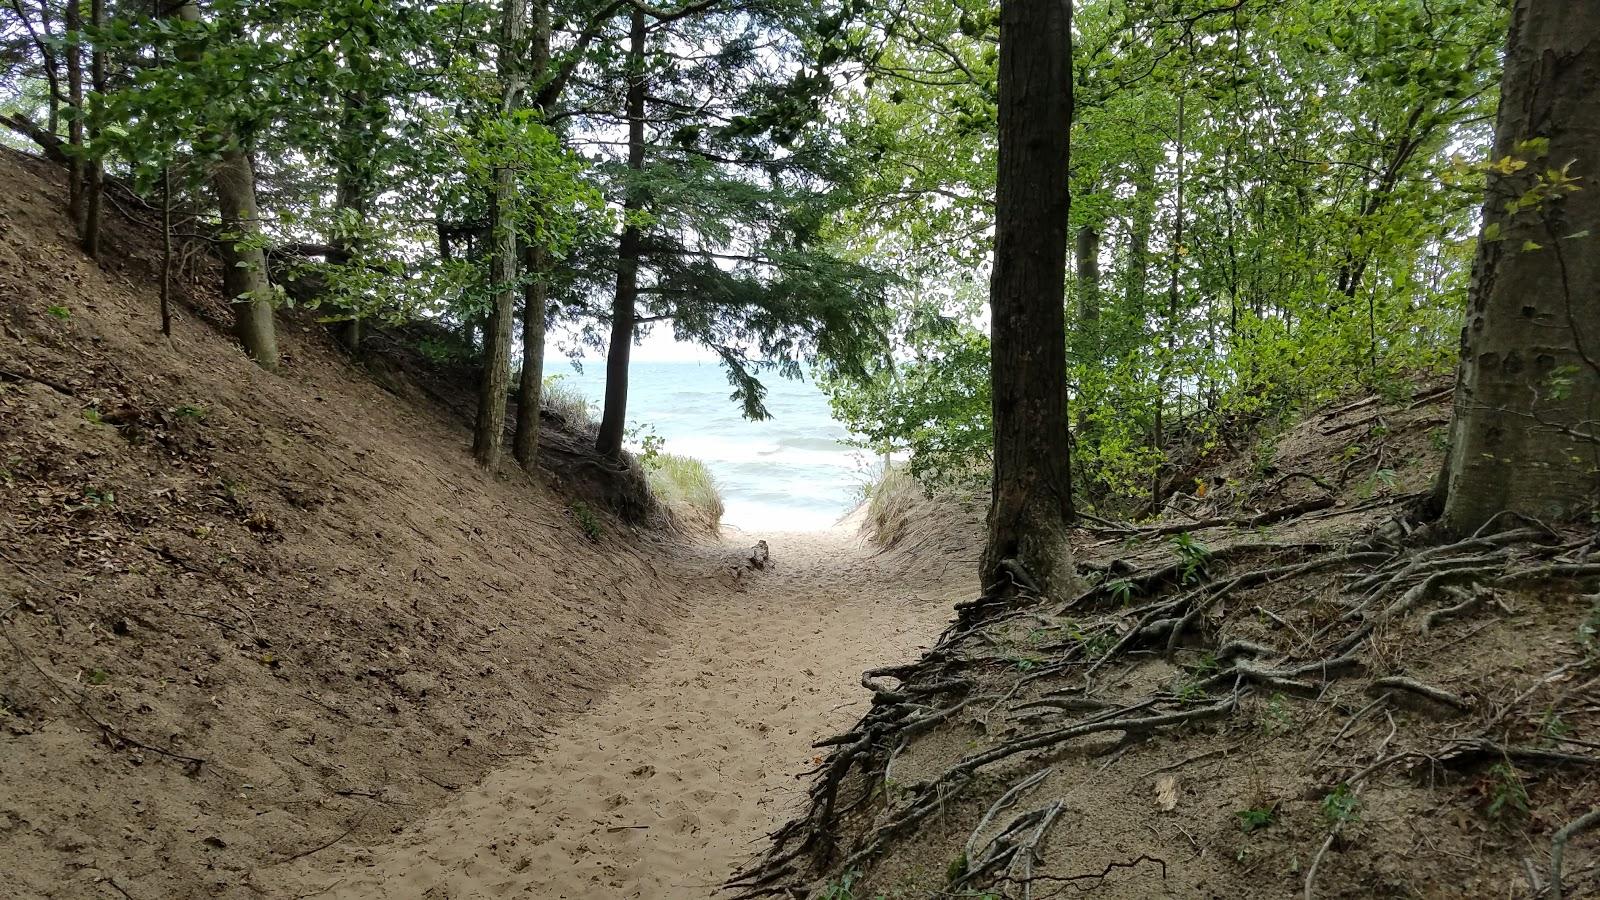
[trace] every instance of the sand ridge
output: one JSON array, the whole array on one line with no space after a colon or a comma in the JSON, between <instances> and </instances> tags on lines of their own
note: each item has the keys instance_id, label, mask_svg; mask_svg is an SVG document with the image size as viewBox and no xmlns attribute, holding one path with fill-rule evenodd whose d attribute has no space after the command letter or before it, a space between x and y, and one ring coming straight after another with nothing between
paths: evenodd
<instances>
[{"instance_id":1,"label":"sand ridge","mask_svg":"<svg viewBox=\"0 0 1600 900\"><path fill-rule=\"evenodd\" d=\"M668 631L668 649L654 660L641 660L641 672L553 734L540 752L514 760L409 827L390 844L374 847L338 845L289 866L256 871L254 881L286 896L357 897L706 898L798 805L808 782L795 777L816 764L812 742L850 726L868 702L858 678L863 669L911 659L928 646L949 618L950 601L972 586L951 567L912 567L863 545L851 522L824 533L730 535L723 546L705 549L705 566L727 571L758 536L768 540L773 556L768 569L705 582L708 592Z\"/></svg>"}]
</instances>

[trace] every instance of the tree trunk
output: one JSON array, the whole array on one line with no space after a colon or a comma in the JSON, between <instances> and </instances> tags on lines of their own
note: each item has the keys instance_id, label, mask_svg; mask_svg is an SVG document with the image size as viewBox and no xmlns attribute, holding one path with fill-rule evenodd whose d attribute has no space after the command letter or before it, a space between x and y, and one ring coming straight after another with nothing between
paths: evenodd
<instances>
[{"instance_id":1,"label":"tree trunk","mask_svg":"<svg viewBox=\"0 0 1600 900\"><path fill-rule=\"evenodd\" d=\"M619 244L617 279L607 360L604 408L596 446L599 454L613 459L620 456L625 426L630 356L635 328L641 234L636 224L625 224ZM630 29L629 72L626 101L629 132L628 167L631 175L641 172L644 160L644 125L646 89L644 62L646 34L644 12L636 6L633 10ZM644 206L642 192L634 181L630 181L625 195L624 214L628 220Z\"/></svg>"},{"instance_id":2,"label":"tree trunk","mask_svg":"<svg viewBox=\"0 0 1600 900\"><path fill-rule=\"evenodd\" d=\"M365 241L360 236L352 236L345 230L350 221L361 222L364 229L375 179L372 169L373 140L377 130L366 116L367 97L365 91L352 91L344 97L344 107L337 146L339 171L336 189L336 208L339 212L339 226L328 242L333 249L327 261L341 267L348 267L361 259ZM337 324L336 338L354 356L360 356L363 334L363 309L346 310L351 316Z\"/></svg>"},{"instance_id":3,"label":"tree trunk","mask_svg":"<svg viewBox=\"0 0 1600 900\"><path fill-rule=\"evenodd\" d=\"M1074 329L1079 366L1099 368L1103 363L1104 350L1100 332L1100 234L1092 224L1085 224L1077 230L1075 242L1075 270L1077 287L1078 319ZM1076 400L1077 412L1076 439L1080 448L1089 437L1092 417L1090 403L1085 399L1081 386Z\"/></svg>"},{"instance_id":4,"label":"tree trunk","mask_svg":"<svg viewBox=\"0 0 1600 900\"><path fill-rule=\"evenodd\" d=\"M474 454L479 464L492 472L497 468L503 442L509 381L509 368L518 263L516 225L516 172L503 164L495 169L494 201L491 210L492 272L494 283L494 302L485 336L483 370L474 439ZM520 104L523 85L521 75L526 16L524 0L503 0L498 67L502 84L502 114L510 116Z\"/></svg>"},{"instance_id":5,"label":"tree trunk","mask_svg":"<svg viewBox=\"0 0 1600 900\"><path fill-rule=\"evenodd\" d=\"M223 237L218 246L223 268L223 290L235 310L235 332L247 352L263 369L274 370L277 365L277 352L273 314L273 290L269 278L255 193L253 169L249 154L234 146L224 151L214 169L212 179L218 199Z\"/></svg>"},{"instance_id":6,"label":"tree trunk","mask_svg":"<svg viewBox=\"0 0 1600 900\"><path fill-rule=\"evenodd\" d=\"M1012 582L1018 567L1046 594L1070 589L1076 581L1068 531L1072 508L1067 417L1064 303L1069 204L1068 161L1072 109L1070 0L1003 0L998 78L999 150L996 197L996 233L991 291L991 320L994 456L992 497L980 574L985 590L994 591Z\"/></svg>"},{"instance_id":7,"label":"tree trunk","mask_svg":"<svg viewBox=\"0 0 1600 900\"><path fill-rule=\"evenodd\" d=\"M162 255L160 289L160 317L162 334L171 337L171 280L173 253L172 230L172 197L170 164L162 166Z\"/></svg>"},{"instance_id":8,"label":"tree trunk","mask_svg":"<svg viewBox=\"0 0 1600 900\"><path fill-rule=\"evenodd\" d=\"M1531 516L1552 523L1593 507L1600 496L1600 255L1592 247L1600 232L1600 6L1586 0L1516 0L1513 11L1493 158L1526 161L1527 167L1510 175L1489 172L1484 237L1479 243L1463 337L1449 459L1444 475L1443 520L1449 530L1473 532L1502 511ZM1576 191L1540 189L1551 171L1571 176ZM1537 207L1508 214L1507 201L1538 196Z\"/></svg>"},{"instance_id":9,"label":"tree trunk","mask_svg":"<svg viewBox=\"0 0 1600 900\"><path fill-rule=\"evenodd\" d=\"M524 284L523 289L523 356L518 388L518 412L513 441L513 457L530 473L536 470L542 396L545 332L545 323L548 303L547 256L546 247L532 236L523 251ZM530 28L528 82L530 92L536 94L546 82L550 59L551 22L549 0L534 0L530 8Z\"/></svg>"},{"instance_id":10,"label":"tree trunk","mask_svg":"<svg viewBox=\"0 0 1600 900\"><path fill-rule=\"evenodd\" d=\"M218 200L222 238L217 245L223 268L223 290L234 310L236 335L252 359L265 370L276 370L278 356L273 318L273 291L268 272L259 212L256 199L253 168L248 150L230 145L212 168L211 181ZM198 5L190 0L173 7L172 14L186 23L200 22L201 14ZM201 51L190 47L183 52L190 58Z\"/></svg>"},{"instance_id":11,"label":"tree trunk","mask_svg":"<svg viewBox=\"0 0 1600 900\"><path fill-rule=\"evenodd\" d=\"M95 94L89 111L88 142L91 157L86 164L88 168L85 188L87 195L82 244L83 251L91 257L99 257L100 225L103 197L104 163L99 142L102 124L102 108L107 92L106 54L101 41L94 46L91 55L91 83ZM104 23L104 0L91 0L91 22L97 31Z\"/></svg>"},{"instance_id":12,"label":"tree trunk","mask_svg":"<svg viewBox=\"0 0 1600 900\"><path fill-rule=\"evenodd\" d=\"M1083 347L1091 360L1099 360L1099 281L1099 233L1091 224L1078 228L1078 236L1074 244L1078 282L1078 334Z\"/></svg>"},{"instance_id":13,"label":"tree trunk","mask_svg":"<svg viewBox=\"0 0 1600 900\"><path fill-rule=\"evenodd\" d=\"M1142 321L1148 313L1145 308L1149 270L1149 240L1154 216L1153 201L1154 192L1151 182L1154 176L1147 166L1140 166L1140 171L1136 172L1126 268L1123 277L1127 305L1136 319Z\"/></svg>"},{"instance_id":14,"label":"tree trunk","mask_svg":"<svg viewBox=\"0 0 1600 900\"><path fill-rule=\"evenodd\" d=\"M59 126L60 86L59 63L48 42L51 32L48 0L40 0L39 6L41 35L40 30L36 30L20 0L12 0L12 7L40 56L42 69L47 82L49 96L47 126L49 135L57 135Z\"/></svg>"},{"instance_id":15,"label":"tree trunk","mask_svg":"<svg viewBox=\"0 0 1600 900\"><path fill-rule=\"evenodd\" d=\"M1170 370L1175 356L1177 325L1181 294L1181 273L1185 220L1185 98L1181 91L1177 99L1176 178L1175 191L1175 216L1166 317L1167 329L1164 354L1159 366L1152 446L1156 453L1164 455L1166 439L1164 423L1164 410ZM1152 481L1151 513L1158 511L1162 502L1162 476L1165 463L1157 465ZM1181 419L1181 385L1179 418Z\"/></svg>"},{"instance_id":16,"label":"tree trunk","mask_svg":"<svg viewBox=\"0 0 1600 900\"><path fill-rule=\"evenodd\" d=\"M67 33L66 50L70 114L69 125L70 166L69 211L75 231L81 236L84 210L84 128L83 79L80 41L82 30L80 0L67 0L64 17Z\"/></svg>"},{"instance_id":17,"label":"tree trunk","mask_svg":"<svg viewBox=\"0 0 1600 900\"><path fill-rule=\"evenodd\" d=\"M543 247L537 244L530 244L524 251L524 269L526 281L523 287L524 312L523 331L523 354L518 393L518 413L513 444L513 456L529 471L533 471L537 463L539 430L542 393L546 313L548 300L547 255Z\"/></svg>"}]
</instances>

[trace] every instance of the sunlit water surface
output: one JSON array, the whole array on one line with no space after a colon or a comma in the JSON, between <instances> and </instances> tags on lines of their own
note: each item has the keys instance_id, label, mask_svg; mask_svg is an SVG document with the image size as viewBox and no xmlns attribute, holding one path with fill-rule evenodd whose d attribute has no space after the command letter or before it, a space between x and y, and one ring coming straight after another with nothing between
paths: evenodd
<instances>
[{"instance_id":1,"label":"sunlit water surface","mask_svg":"<svg viewBox=\"0 0 1600 900\"><path fill-rule=\"evenodd\" d=\"M627 422L647 424L665 441L664 450L697 458L706 464L719 484L726 506L723 523L751 531L826 529L849 511L873 465L867 453L846 444L847 431L833 419L826 396L810 381L792 381L772 374L762 379L768 390L765 401L772 418L758 423L744 419L723 369L715 363L673 362L642 362L631 367ZM595 404L596 416L604 393L604 364L588 361L580 374L564 362L553 362L546 371L558 375Z\"/></svg>"}]
</instances>

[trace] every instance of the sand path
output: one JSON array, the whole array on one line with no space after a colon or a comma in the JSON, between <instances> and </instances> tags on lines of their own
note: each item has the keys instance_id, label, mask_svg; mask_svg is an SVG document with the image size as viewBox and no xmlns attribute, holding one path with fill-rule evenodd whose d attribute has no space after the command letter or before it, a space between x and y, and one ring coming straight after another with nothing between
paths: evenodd
<instances>
[{"instance_id":1,"label":"sand path","mask_svg":"<svg viewBox=\"0 0 1600 900\"><path fill-rule=\"evenodd\" d=\"M863 712L867 698L858 681L861 670L912 658L948 622L950 596L967 589L965 565L934 573L867 549L848 525L827 532L765 535L773 555L768 572L752 572L721 593L706 596L673 627L668 651L641 664L641 672L554 734L543 753L513 761L379 848L333 847L287 872L289 892L296 896L422 898L705 898L794 811L807 783L794 777L814 764L812 741L844 729ZM706 566L724 566L731 548L751 546L758 535L733 533L722 548L707 548Z\"/></svg>"}]
</instances>

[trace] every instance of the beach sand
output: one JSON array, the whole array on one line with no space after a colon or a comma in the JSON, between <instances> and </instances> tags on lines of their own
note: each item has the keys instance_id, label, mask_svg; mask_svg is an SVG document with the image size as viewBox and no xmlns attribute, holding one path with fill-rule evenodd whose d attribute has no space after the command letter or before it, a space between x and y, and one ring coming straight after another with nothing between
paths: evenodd
<instances>
[{"instance_id":1,"label":"beach sand","mask_svg":"<svg viewBox=\"0 0 1600 900\"><path fill-rule=\"evenodd\" d=\"M258 871L257 884L282 881L285 895L331 897L705 898L764 843L764 836L794 814L810 781L799 776L821 760L811 743L848 728L867 707L868 695L859 682L862 670L914 659L950 619L950 602L973 588L969 565L930 565L866 547L849 521L829 531L765 535L773 557L766 570L747 570L697 601L669 630L666 650L548 738L540 753L507 760L506 765L406 829L390 844L373 847L341 845L279 870L275 878ZM735 567L759 535L734 533L705 551L707 567Z\"/></svg>"}]
</instances>

